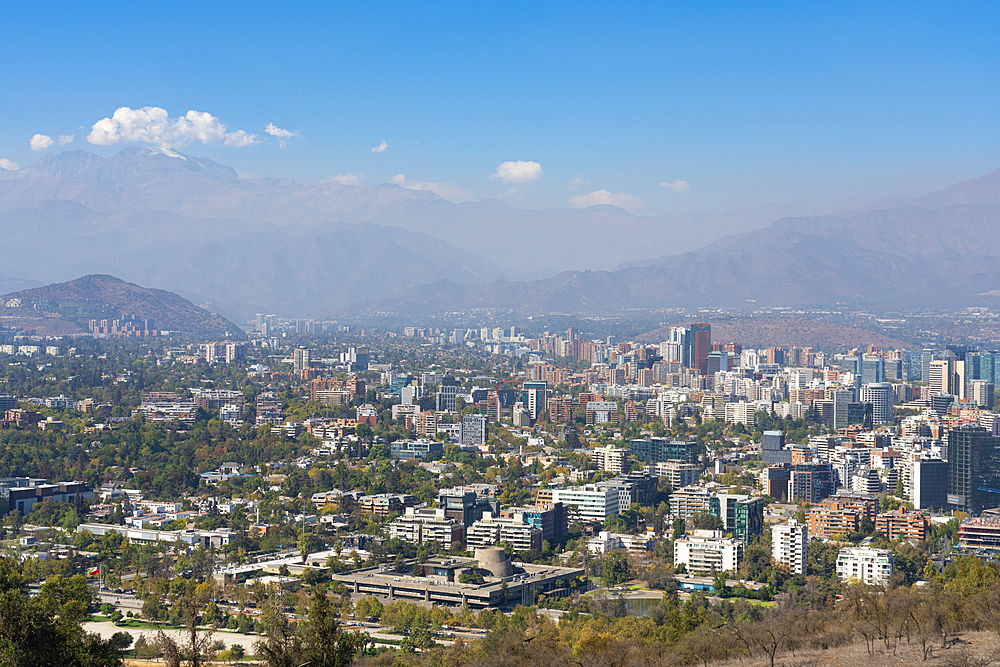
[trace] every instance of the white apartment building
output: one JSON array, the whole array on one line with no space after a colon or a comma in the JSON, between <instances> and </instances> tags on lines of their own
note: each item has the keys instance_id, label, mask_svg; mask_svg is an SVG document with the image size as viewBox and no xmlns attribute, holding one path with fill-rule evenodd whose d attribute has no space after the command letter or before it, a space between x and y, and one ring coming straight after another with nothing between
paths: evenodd
<instances>
[{"instance_id":1,"label":"white apartment building","mask_svg":"<svg viewBox=\"0 0 1000 667\"><path fill-rule=\"evenodd\" d=\"M495 517L489 512L484 512L481 520L476 522L467 529L466 542L468 548L485 547L495 546L501 542L509 542L517 551L534 549L540 551L542 546L542 530L536 526L527 523L522 513L516 513L511 517Z\"/></svg>"},{"instance_id":2,"label":"white apartment building","mask_svg":"<svg viewBox=\"0 0 1000 667\"><path fill-rule=\"evenodd\" d=\"M840 550L836 565L836 572L839 580L848 582L855 581L875 585L886 585L894 572L894 562L892 552L887 549L879 549L868 547L848 547Z\"/></svg>"},{"instance_id":3,"label":"white apartment building","mask_svg":"<svg viewBox=\"0 0 1000 667\"><path fill-rule=\"evenodd\" d=\"M737 569L743 555L743 543L737 540L722 537L722 531L702 530L695 530L674 542L674 567L684 564L689 573L708 573L732 571Z\"/></svg>"},{"instance_id":4,"label":"white apartment building","mask_svg":"<svg viewBox=\"0 0 1000 667\"><path fill-rule=\"evenodd\" d=\"M789 565L794 574L806 574L807 564L808 527L792 519L787 523L772 526L772 559Z\"/></svg>"},{"instance_id":5,"label":"white apartment building","mask_svg":"<svg viewBox=\"0 0 1000 667\"><path fill-rule=\"evenodd\" d=\"M445 516L445 510L441 508L417 507L406 507L405 514L392 521L388 527L389 537L419 544L430 542L437 542L445 549L450 549L454 543L461 543L463 536L463 527Z\"/></svg>"},{"instance_id":6,"label":"white apartment building","mask_svg":"<svg viewBox=\"0 0 1000 667\"><path fill-rule=\"evenodd\" d=\"M553 490L553 502L560 502L567 506L569 516L571 520L587 521L591 520L603 522L610 516L618 514L620 510L619 493L617 489L611 488L599 488L595 485L586 485L581 487L573 487Z\"/></svg>"},{"instance_id":7,"label":"white apartment building","mask_svg":"<svg viewBox=\"0 0 1000 667\"><path fill-rule=\"evenodd\" d=\"M630 452L628 449L618 448L610 445L589 451L588 455L600 469L617 475L628 473L630 460Z\"/></svg>"},{"instance_id":8,"label":"white apartment building","mask_svg":"<svg viewBox=\"0 0 1000 667\"><path fill-rule=\"evenodd\" d=\"M694 485L698 483L700 477L701 471L700 467L696 464L690 464L677 461L658 462L653 466L649 466L648 469L657 476L667 478L670 485L671 489L680 489L690 485Z\"/></svg>"}]
</instances>

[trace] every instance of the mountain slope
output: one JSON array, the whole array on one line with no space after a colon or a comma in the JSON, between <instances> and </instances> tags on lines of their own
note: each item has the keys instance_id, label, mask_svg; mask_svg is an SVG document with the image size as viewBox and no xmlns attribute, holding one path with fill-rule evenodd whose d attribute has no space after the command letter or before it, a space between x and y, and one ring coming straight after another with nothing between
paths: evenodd
<instances>
[{"instance_id":1,"label":"mountain slope","mask_svg":"<svg viewBox=\"0 0 1000 667\"><path fill-rule=\"evenodd\" d=\"M138 320L154 320L156 330L176 331L202 335L225 335L242 337L242 333L236 325L222 317L196 306L186 299L167 291L142 287L108 275L89 275L71 281L11 293L0 297L5 303L20 299L20 307L1 307L4 315L22 317L28 314L14 311L35 311L44 315L53 314L85 331L88 319L114 319L133 317Z\"/></svg>"},{"instance_id":2,"label":"mountain slope","mask_svg":"<svg viewBox=\"0 0 1000 667\"><path fill-rule=\"evenodd\" d=\"M775 306L794 306L845 303L874 307L981 305L988 302L984 293L1000 289L1000 203L978 196L985 203L950 205L933 208L916 207L861 212L849 217L820 216L782 219L763 229L726 237L695 251L660 258L611 272L568 272L543 280L518 283L494 283L462 288L437 282L411 290L394 299L356 308L352 312L371 310L417 313L443 308L458 310L474 307L513 308L525 313L546 311L591 312L637 308Z\"/></svg>"}]
</instances>

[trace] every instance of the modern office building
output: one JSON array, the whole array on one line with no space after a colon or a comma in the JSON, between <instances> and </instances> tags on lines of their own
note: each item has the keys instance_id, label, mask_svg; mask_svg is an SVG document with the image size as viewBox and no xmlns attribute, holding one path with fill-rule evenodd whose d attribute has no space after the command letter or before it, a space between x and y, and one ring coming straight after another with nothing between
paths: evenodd
<instances>
[{"instance_id":1,"label":"modern office building","mask_svg":"<svg viewBox=\"0 0 1000 667\"><path fill-rule=\"evenodd\" d=\"M692 324L690 327L691 349L691 367L699 370L703 376L708 374L708 356L711 351L711 324Z\"/></svg>"},{"instance_id":2,"label":"modern office building","mask_svg":"<svg viewBox=\"0 0 1000 667\"><path fill-rule=\"evenodd\" d=\"M533 381L523 383L522 403L528 410L532 422L534 422L546 413L547 382L541 381Z\"/></svg>"},{"instance_id":3,"label":"modern office building","mask_svg":"<svg viewBox=\"0 0 1000 667\"><path fill-rule=\"evenodd\" d=\"M872 406L872 419L874 424L878 424L889 423L893 421L893 404L894 394L892 385L888 383L881 382L877 383L871 383L862 385L861 392L861 403L870 403Z\"/></svg>"},{"instance_id":4,"label":"modern office building","mask_svg":"<svg viewBox=\"0 0 1000 667\"><path fill-rule=\"evenodd\" d=\"M714 494L709 501L709 511L712 515L720 517L723 521L724 530L732 534L734 539L748 545L752 537L762 535L764 526L763 510L765 503L763 497L752 497L747 495L725 494Z\"/></svg>"},{"instance_id":5,"label":"modern office building","mask_svg":"<svg viewBox=\"0 0 1000 667\"><path fill-rule=\"evenodd\" d=\"M948 437L948 492L947 501L949 508L967 512L975 516L980 514L984 509L1000 506L1000 437L993 436L991 432L981 427L964 426L950 430Z\"/></svg>"},{"instance_id":6,"label":"modern office building","mask_svg":"<svg viewBox=\"0 0 1000 667\"><path fill-rule=\"evenodd\" d=\"M763 462L768 465L791 463L791 451L785 449L785 436L783 431L764 431L762 435L761 444L761 453Z\"/></svg>"},{"instance_id":7,"label":"modern office building","mask_svg":"<svg viewBox=\"0 0 1000 667\"><path fill-rule=\"evenodd\" d=\"M910 499L916 510L935 509L943 509L947 507L948 486L949 482L948 469L948 463L940 459L927 459L921 458L910 463Z\"/></svg>"},{"instance_id":8,"label":"modern office building","mask_svg":"<svg viewBox=\"0 0 1000 667\"><path fill-rule=\"evenodd\" d=\"M649 437L630 440L631 458L648 464L654 464L669 461L676 461L684 463L697 464L702 446L695 441L682 441L659 437Z\"/></svg>"}]
</instances>

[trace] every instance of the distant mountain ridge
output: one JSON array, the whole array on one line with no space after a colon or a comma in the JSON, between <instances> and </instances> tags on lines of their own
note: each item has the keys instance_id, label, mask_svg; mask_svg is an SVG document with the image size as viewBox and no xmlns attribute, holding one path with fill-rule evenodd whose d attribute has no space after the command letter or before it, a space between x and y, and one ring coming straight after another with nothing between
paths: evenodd
<instances>
[{"instance_id":1,"label":"distant mountain ridge","mask_svg":"<svg viewBox=\"0 0 1000 667\"><path fill-rule=\"evenodd\" d=\"M634 308L851 303L867 307L952 304L957 298L975 306L993 303L1000 288L998 222L1000 218L1000 170L920 197L868 200L854 209L831 212L792 202L736 211L669 216L639 216L611 206L534 211L518 209L494 200L455 204L430 193L387 184L372 187L328 182L306 187L288 179L242 178L233 169L209 160L158 149L129 147L108 159L82 150L53 154L18 170L0 170L0 235L6 247L0 271L34 281L55 282L98 271L163 286L240 321L261 310L296 317L385 310L429 313L478 307L509 308L525 312L593 312Z\"/></svg>"},{"instance_id":2,"label":"distant mountain ridge","mask_svg":"<svg viewBox=\"0 0 1000 667\"><path fill-rule=\"evenodd\" d=\"M210 160L159 149L128 147L108 158L80 150L51 154L18 170L0 170L0 234L15 252L7 253L0 271L49 283L100 270L138 282L150 280L241 318L261 309L297 316L321 316L352 302L383 298L419 284L445 279L472 285L501 278L546 277L570 268L612 268L624 261L645 259L654 253L692 249L733 231L760 227L785 215L815 212L803 203L773 204L746 210L672 216L639 216L611 206L534 211L515 208L494 199L455 204L429 192L387 184L368 186L326 182L306 187L288 179L242 178L231 168ZM283 263L303 248L326 248L331 256L312 251L309 258L296 258L291 265ZM241 280L231 273L238 267Z\"/></svg>"},{"instance_id":3,"label":"distant mountain ridge","mask_svg":"<svg viewBox=\"0 0 1000 667\"><path fill-rule=\"evenodd\" d=\"M201 335L213 335L243 338L243 333L237 325L216 314L212 313L169 291L142 287L108 275L88 275L71 281L24 290L3 295L0 299L5 305L19 299L20 307L0 307L0 314L9 319L29 319L34 316L40 316L37 326L53 328L57 324L60 333L72 333L66 323L75 324L80 331L86 331L88 319L117 319L123 316L134 317L138 320L154 320L156 330L179 332Z\"/></svg>"},{"instance_id":4,"label":"distant mountain ridge","mask_svg":"<svg viewBox=\"0 0 1000 667\"><path fill-rule=\"evenodd\" d=\"M1000 304L1000 279L1000 169L981 178L921 198L901 208L854 211L842 215L783 218L762 229L725 237L694 251L628 264L609 272L566 272L543 280L460 286L431 283L376 303L356 306L351 312L378 310L413 314L473 308L515 308L520 312L595 312L636 308L798 306L842 303L879 308Z\"/></svg>"}]
</instances>

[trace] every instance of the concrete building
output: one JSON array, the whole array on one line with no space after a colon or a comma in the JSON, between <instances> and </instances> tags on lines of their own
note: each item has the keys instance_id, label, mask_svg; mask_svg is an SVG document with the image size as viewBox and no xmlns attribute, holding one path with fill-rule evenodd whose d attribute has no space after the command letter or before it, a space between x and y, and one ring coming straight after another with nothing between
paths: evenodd
<instances>
[{"instance_id":1,"label":"concrete building","mask_svg":"<svg viewBox=\"0 0 1000 667\"><path fill-rule=\"evenodd\" d=\"M490 512L484 512L482 518L467 529L466 536L467 546L471 548L495 546L503 542L509 543L516 551L532 550L541 551L542 543L542 530L526 521L523 513L515 512L507 516L495 516Z\"/></svg>"},{"instance_id":2,"label":"concrete building","mask_svg":"<svg viewBox=\"0 0 1000 667\"><path fill-rule=\"evenodd\" d=\"M592 459L599 469L619 475L629 472L630 462L630 453L628 449L618 448L612 445L607 446L588 451L588 456Z\"/></svg>"},{"instance_id":3,"label":"concrete building","mask_svg":"<svg viewBox=\"0 0 1000 667\"><path fill-rule=\"evenodd\" d=\"M721 531L695 530L674 542L674 562L675 568L683 564L690 573L710 573L733 571L738 568L743 554L743 545L740 541L722 537Z\"/></svg>"},{"instance_id":4,"label":"concrete building","mask_svg":"<svg viewBox=\"0 0 1000 667\"><path fill-rule=\"evenodd\" d=\"M687 486L696 484L699 480L701 472L700 465L683 463L676 461L668 461L647 466L647 470L651 470L656 475L667 479L671 489L679 489Z\"/></svg>"},{"instance_id":5,"label":"concrete building","mask_svg":"<svg viewBox=\"0 0 1000 667\"><path fill-rule=\"evenodd\" d=\"M805 574L807 569L807 554L809 534L807 526L803 525L793 519L786 523L772 526L772 560L787 564L795 574Z\"/></svg>"},{"instance_id":6,"label":"concrete building","mask_svg":"<svg viewBox=\"0 0 1000 667\"><path fill-rule=\"evenodd\" d=\"M615 489L609 488L599 488L594 485L587 485L580 487L573 487L561 489L553 489L552 494L552 502L559 502L566 506L571 520L578 521L597 521L602 523L610 516L618 514L620 510L619 492Z\"/></svg>"},{"instance_id":7,"label":"concrete building","mask_svg":"<svg viewBox=\"0 0 1000 667\"><path fill-rule=\"evenodd\" d=\"M894 395L892 385L888 383L880 382L863 385L861 391L861 403L872 403L873 423L876 424L889 423L893 421L893 403Z\"/></svg>"},{"instance_id":8,"label":"concrete building","mask_svg":"<svg viewBox=\"0 0 1000 667\"><path fill-rule=\"evenodd\" d=\"M929 534L929 522L927 516L921 513L910 511L901 506L898 510L879 514L875 520L875 529L880 531L890 540L912 540L921 543Z\"/></svg>"},{"instance_id":9,"label":"concrete building","mask_svg":"<svg viewBox=\"0 0 1000 667\"><path fill-rule=\"evenodd\" d=\"M388 529L389 537L401 539L412 543L421 544L428 542L437 542L445 550L450 550L454 544L462 543L464 536L464 526L445 516L444 508L416 507L406 507L404 516L398 517L389 524Z\"/></svg>"},{"instance_id":10,"label":"concrete building","mask_svg":"<svg viewBox=\"0 0 1000 667\"><path fill-rule=\"evenodd\" d=\"M866 547L848 547L840 550L836 564L836 572L839 580L845 582L855 581L867 584L881 586L886 586L894 572L894 562L891 550Z\"/></svg>"}]
</instances>

